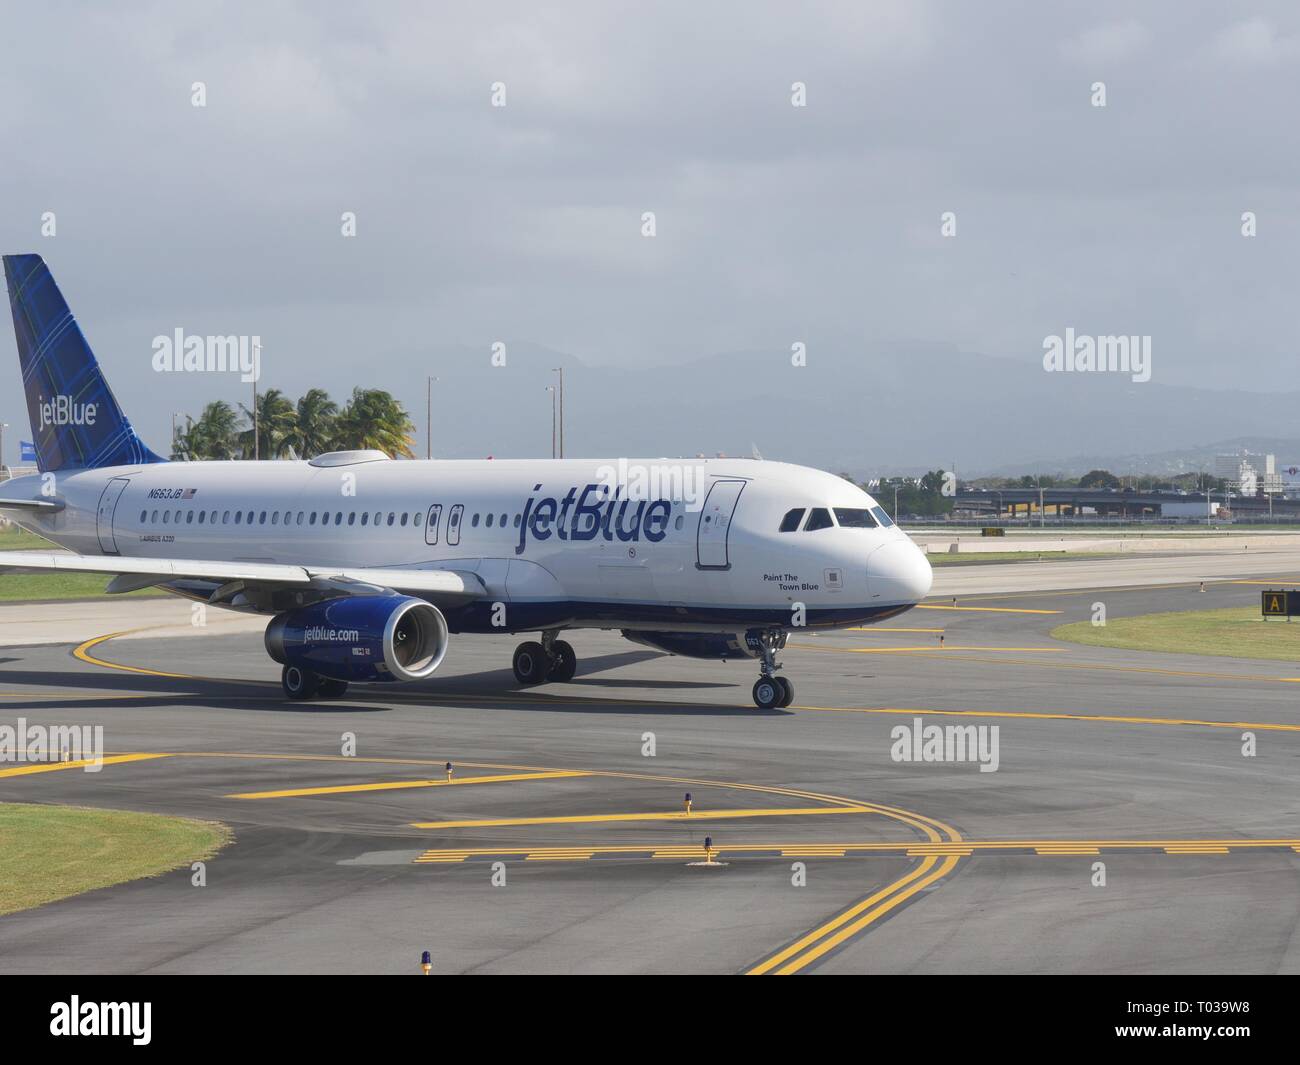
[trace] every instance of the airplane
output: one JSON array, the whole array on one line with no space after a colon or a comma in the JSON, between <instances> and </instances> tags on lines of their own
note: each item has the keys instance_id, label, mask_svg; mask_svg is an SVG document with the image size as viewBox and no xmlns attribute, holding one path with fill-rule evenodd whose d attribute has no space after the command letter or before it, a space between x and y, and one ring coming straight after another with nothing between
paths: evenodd
<instances>
[{"instance_id":1,"label":"airplane","mask_svg":"<svg viewBox=\"0 0 1300 1065\"><path fill-rule=\"evenodd\" d=\"M265 645L289 699L338 698L352 682L415 682L431 676L444 661L452 634L538 634L513 652L513 672L520 686L572 680L578 667L574 648L559 634L577 629L619 630L628 640L673 654L715 660L757 659L759 672L752 699L761 710L791 705L795 690L776 658L791 632L871 624L902 614L928 595L933 573L924 554L868 493L841 477L797 465L751 459L545 460L395 460L379 450L336 451L301 461L167 461L148 448L119 407L96 359L41 256L3 256L39 473L0 483L0 513L72 553L0 552L0 568L110 574L109 594L154 587L210 606L266 615Z\"/></svg>"}]
</instances>

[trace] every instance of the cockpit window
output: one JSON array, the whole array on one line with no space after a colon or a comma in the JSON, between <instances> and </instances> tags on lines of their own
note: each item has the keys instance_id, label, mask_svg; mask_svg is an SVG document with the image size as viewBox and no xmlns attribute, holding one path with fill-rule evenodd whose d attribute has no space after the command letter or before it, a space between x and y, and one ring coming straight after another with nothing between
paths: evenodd
<instances>
[{"instance_id":1,"label":"cockpit window","mask_svg":"<svg viewBox=\"0 0 1300 1065\"><path fill-rule=\"evenodd\" d=\"M824 508L813 508L810 512L804 531L813 531L833 527L833 523L829 509Z\"/></svg>"},{"instance_id":2,"label":"cockpit window","mask_svg":"<svg viewBox=\"0 0 1300 1065\"><path fill-rule=\"evenodd\" d=\"M835 508L835 517L839 527L858 528L876 528L876 520L868 509L848 508Z\"/></svg>"},{"instance_id":3,"label":"cockpit window","mask_svg":"<svg viewBox=\"0 0 1300 1065\"><path fill-rule=\"evenodd\" d=\"M796 531L805 513L805 508L795 508L787 512L781 522L779 531L784 533Z\"/></svg>"},{"instance_id":4,"label":"cockpit window","mask_svg":"<svg viewBox=\"0 0 1300 1065\"><path fill-rule=\"evenodd\" d=\"M871 508L871 512L883 527L893 527L894 523L881 506L878 505Z\"/></svg>"}]
</instances>

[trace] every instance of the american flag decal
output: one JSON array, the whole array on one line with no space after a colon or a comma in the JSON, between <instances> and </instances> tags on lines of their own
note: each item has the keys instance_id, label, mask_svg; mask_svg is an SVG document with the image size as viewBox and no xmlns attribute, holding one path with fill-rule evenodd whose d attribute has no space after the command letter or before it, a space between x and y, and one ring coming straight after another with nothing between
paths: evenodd
<instances>
[{"instance_id":1,"label":"american flag decal","mask_svg":"<svg viewBox=\"0 0 1300 1065\"><path fill-rule=\"evenodd\" d=\"M181 499L186 500L190 499L195 496L197 489L191 488L184 490Z\"/></svg>"}]
</instances>

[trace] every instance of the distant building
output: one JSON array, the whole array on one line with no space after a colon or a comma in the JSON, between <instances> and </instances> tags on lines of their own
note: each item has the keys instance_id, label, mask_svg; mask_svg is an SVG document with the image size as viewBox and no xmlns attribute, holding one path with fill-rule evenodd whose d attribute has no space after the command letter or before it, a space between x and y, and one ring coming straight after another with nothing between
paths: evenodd
<instances>
[{"instance_id":1,"label":"distant building","mask_svg":"<svg viewBox=\"0 0 1300 1065\"><path fill-rule=\"evenodd\" d=\"M1230 455L1218 455L1215 459L1215 476L1229 483L1245 496L1254 496L1258 494L1279 495L1283 493L1284 486L1281 473L1277 469L1275 455L1252 453L1244 451Z\"/></svg>"}]
</instances>

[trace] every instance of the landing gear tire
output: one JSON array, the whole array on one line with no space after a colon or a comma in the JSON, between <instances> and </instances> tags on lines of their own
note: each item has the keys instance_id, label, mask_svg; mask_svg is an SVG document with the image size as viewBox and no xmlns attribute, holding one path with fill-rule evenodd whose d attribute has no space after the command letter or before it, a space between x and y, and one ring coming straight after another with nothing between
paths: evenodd
<instances>
[{"instance_id":1,"label":"landing gear tire","mask_svg":"<svg viewBox=\"0 0 1300 1065\"><path fill-rule=\"evenodd\" d=\"M348 689L348 682L329 678L323 678L320 682L318 690L318 694L324 698L338 698L345 694Z\"/></svg>"},{"instance_id":2,"label":"landing gear tire","mask_svg":"<svg viewBox=\"0 0 1300 1065\"><path fill-rule=\"evenodd\" d=\"M297 701L309 700L315 696L319 688L322 678L314 672L290 665L285 665L282 670L282 687L287 697Z\"/></svg>"},{"instance_id":3,"label":"landing gear tire","mask_svg":"<svg viewBox=\"0 0 1300 1065\"><path fill-rule=\"evenodd\" d=\"M571 681L576 673L576 653L570 644L565 641L557 640L552 643L551 648L552 657L550 670L547 676L547 680L561 683Z\"/></svg>"},{"instance_id":4,"label":"landing gear tire","mask_svg":"<svg viewBox=\"0 0 1300 1065\"><path fill-rule=\"evenodd\" d=\"M780 700L777 705L782 708L790 706L793 701L795 688L791 680L785 677L776 677L775 679L782 689L782 695Z\"/></svg>"},{"instance_id":5,"label":"landing gear tire","mask_svg":"<svg viewBox=\"0 0 1300 1065\"><path fill-rule=\"evenodd\" d=\"M515 677L521 685L529 686L539 684L547 679L550 668L550 661L541 643L533 641L521 643L515 650L512 664Z\"/></svg>"},{"instance_id":6,"label":"landing gear tire","mask_svg":"<svg viewBox=\"0 0 1300 1065\"><path fill-rule=\"evenodd\" d=\"M779 705L784 693L784 689L779 679L774 677L760 677L753 687L753 699L756 706L760 709L766 710L775 708Z\"/></svg>"}]
</instances>

